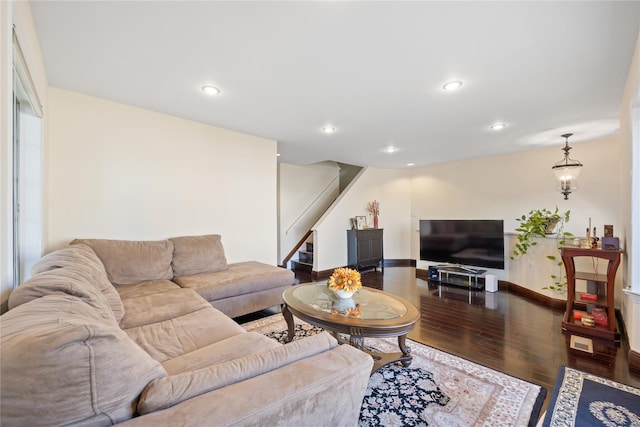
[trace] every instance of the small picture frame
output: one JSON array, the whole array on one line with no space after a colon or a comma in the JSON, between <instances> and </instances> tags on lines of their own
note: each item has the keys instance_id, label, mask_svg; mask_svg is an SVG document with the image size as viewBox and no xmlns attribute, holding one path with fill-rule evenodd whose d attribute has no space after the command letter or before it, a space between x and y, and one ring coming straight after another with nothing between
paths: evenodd
<instances>
[{"instance_id":1,"label":"small picture frame","mask_svg":"<svg viewBox=\"0 0 640 427\"><path fill-rule=\"evenodd\" d=\"M356 228L357 230L357 223L355 218L350 218L350 223L351 229L355 230Z\"/></svg>"},{"instance_id":2,"label":"small picture frame","mask_svg":"<svg viewBox=\"0 0 640 427\"><path fill-rule=\"evenodd\" d=\"M358 230L362 230L366 228L367 224L366 223L366 216L356 216L356 226Z\"/></svg>"}]
</instances>

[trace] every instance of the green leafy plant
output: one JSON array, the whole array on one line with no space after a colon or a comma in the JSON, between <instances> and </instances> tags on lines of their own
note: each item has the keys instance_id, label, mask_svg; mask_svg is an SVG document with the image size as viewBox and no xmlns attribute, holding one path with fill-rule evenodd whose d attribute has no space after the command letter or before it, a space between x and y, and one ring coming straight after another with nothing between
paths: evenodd
<instances>
[{"instance_id":1,"label":"green leafy plant","mask_svg":"<svg viewBox=\"0 0 640 427\"><path fill-rule=\"evenodd\" d=\"M571 233L564 230L564 226L570 220L570 211L560 212L557 206L554 211L549 210L545 208L532 210L527 214L515 219L520 223L516 229L518 242L515 244L515 248L510 258L513 260L517 257L525 255L530 248L537 245L536 238L555 234L558 249L566 243L566 239L573 236ZM553 284L542 289L549 289L561 293L566 292L566 279L562 271L563 261L556 255L548 255L547 257L553 264L561 270L559 275L551 274Z\"/></svg>"},{"instance_id":2,"label":"green leafy plant","mask_svg":"<svg viewBox=\"0 0 640 427\"><path fill-rule=\"evenodd\" d=\"M559 214L557 206L554 212L545 208L541 209L532 210L527 214L515 219L520 223L516 229L518 242L516 243L515 248L511 256L512 260L519 256L525 255L531 247L537 245L536 237L545 237L549 234L552 234L557 225L564 237L567 237L563 231L564 223L569 222L570 210Z\"/></svg>"}]
</instances>

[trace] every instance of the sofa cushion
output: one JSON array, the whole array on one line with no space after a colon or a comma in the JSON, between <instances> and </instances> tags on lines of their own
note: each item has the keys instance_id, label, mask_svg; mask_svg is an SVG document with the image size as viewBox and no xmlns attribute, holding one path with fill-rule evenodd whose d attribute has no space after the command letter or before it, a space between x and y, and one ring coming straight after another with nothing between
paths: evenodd
<instances>
[{"instance_id":1,"label":"sofa cushion","mask_svg":"<svg viewBox=\"0 0 640 427\"><path fill-rule=\"evenodd\" d=\"M224 387L231 384L238 383L297 361L329 350L337 345L337 341L329 333L325 332L304 339L295 341L287 345L281 345L263 352L251 354L231 361L192 371L156 379L150 382L143 392L138 403L138 413L143 414L167 408L183 401L213 390Z\"/></svg>"},{"instance_id":2,"label":"sofa cushion","mask_svg":"<svg viewBox=\"0 0 640 427\"><path fill-rule=\"evenodd\" d=\"M10 294L8 302L8 308L13 309L34 300L50 295L68 295L76 297L93 308L96 314L105 320L111 321L117 324L117 321L107 299L93 283L87 281L83 274L76 269L68 267L63 267L35 275L23 283Z\"/></svg>"},{"instance_id":3,"label":"sofa cushion","mask_svg":"<svg viewBox=\"0 0 640 427\"><path fill-rule=\"evenodd\" d=\"M177 289L181 289L181 287L172 281L168 280L152 280L133 284L123 285L117 285L114 287L123 302L127 299L134 298L167 292Z\"/></svg>"},{"instance_id":4,"label":"sofa cushion","mask_svg":"<svg viewBox=\"0 0 640 427\"><path fill-rule=\"evenodd\" d=\"M66 295L48 295L8 311L1 318L1 350L2 386L0 392L1 425L30 425L31 426L78 424L100 426L110 425L133 417L140 393L151 380L166 376L164 369L138 346L113 322L106 322L97 315L95 310L77 298Z\"/></svg>"},{"instance_id":5,"label":"sofa cushion","mask_svg":"<svg viewBox=\"0 0 640 427\"><path fill-rule=\"evenodd\" d=\"M256 333L239 333L186 354L166 360L162 364L168 375L174 375L195 370L230 361L250 354L259 353L274 348L282 346L281 343L262 334Z\"/></svg>"},{"instance_id":6,"label":"sofa cushion","mask_svg":"<svg viewBox=\"0 0 640 427\"><path fill-rule=\"evenodd\" d=\"M172 265L175 276L191 275L200 273L221 271L227 269L227 263L220 235L207 235L203 236L189 236L170 238L174 245L174 251Z\"/></svg>"},{"instance_id":7,"label":"sofa cushion","mask_svg":"<svg viewBox=\"0 0 640 427\"><path fill-rule=\"evenodd\" d=\"M279 267L253 261L229 264L226 270L213 273L204 273L187 276L175 276L174 281L182 287L193 289L208 301L213 301L234 296L248 294L279 287L292 285L295 277L292 271Z\"/></svg>"},{"instance_id":8,"label":"sofa cushion","mask_svg":"<svg viewBox=\"0 0 640 427\"><path fill-rule=\"evenodd\" d=\"M70 269L76 269L84 275L86 279L96 285L105 297L109 304L118 323L124 315L124 308L121 300L113 285L108 278L103 264L93 250L88 246L84 244L76 244L57 250L46 255L37 262L32 268L32 272L34 275L59 268L66 267Z\"/></svg>"},{"instance_id":9,"label":"sofa cushion","mask_svg":"<svg viewBox=\"0 0 640 427\"><path fill-rule=\"evenodd\" d=\"M286 285L277 288L273 288L261 291L210 301L211 305L231 318L235 318L262 310L279 306L283 304L282 293L292 285Z\"/></svg>"},{"instance_id":10,"label":"sofa cushion","mask_svg":"<svg viewBox=\"0 0 640 427\"><path fill-rule=\"evenodd\" d=\"M151 280L170 280L173 276L171 265L173 254L173 244L170 240L154 241L136 241L93 239L74 239L71 244L83 243L91 247L103 263L110 282L114 284L131 284Z\"/></svg>"},{"instance_id":11,"label":"sofa cushion","mask_svg":"<svg viewBox=\"0 0 640 427\"><path fill-rule=\"evenodd\" d=\"M165 292L131 298L124 300L125 310L125 315L120 323L120 327L124 329L161 322L175 318L201 310L210 307L209 303L201 297L193 290L180 288L176 288Z\"/></svg>"},{"instance_id":12,"label":"sofa cushion","mask_svg":"<svg viewBox=\"0 0 640 427\"><path fill-rule=\"evenodd\" d=\"M168 360L196 350L235 335L247 333L244 329L231 319L223 314L218 310L210 306L197 311L160 322L135 327L125 330L128 336L148 353L151 357L163 363Z\"/></svg>"}]
</instances>

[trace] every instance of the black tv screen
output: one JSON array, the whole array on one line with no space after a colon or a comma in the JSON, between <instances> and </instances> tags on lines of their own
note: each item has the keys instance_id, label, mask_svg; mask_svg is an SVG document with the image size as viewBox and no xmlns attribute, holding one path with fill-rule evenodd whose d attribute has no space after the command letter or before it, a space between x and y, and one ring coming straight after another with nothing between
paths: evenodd
<instances>
[{"instance_id":1,"label":"black tv screen","mask_svg":"<svg viewBox=\"0 0 640 427\"><path fill-rule=\"evenodd\" d=\"M503 220L420 220L420 259L423 260L489 268L504 269L504 239Z\"/></svg>"}]
</instances>

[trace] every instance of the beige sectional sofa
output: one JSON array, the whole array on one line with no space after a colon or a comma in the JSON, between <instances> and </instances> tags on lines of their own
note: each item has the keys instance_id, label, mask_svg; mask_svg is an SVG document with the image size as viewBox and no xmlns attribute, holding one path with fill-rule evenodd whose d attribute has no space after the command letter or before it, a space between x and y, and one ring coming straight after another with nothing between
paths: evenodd
<instances>
[{"instance_id":1,"label":"beige sectional sofa","mask_svg":"<svg viewBox=\"0 0 640 427\"><path fill-rule=\"evenodd\" d=\"M213 306L232 318L281 304L283 291L294 283L294 274L290 270L253 261L228 264L226 258L220 235L207 235L205 236L187 236L152 242L93 239L76 239L71 244L83 243L89 245L104 264L109 281L116 285L135 285L141 282L153 280L160 281L170 281L169 286L193 289Z\"/></svg>"},{"instance_id":2,"label":"beige sectional sofa","mask_svg":"<svg viewBox=\"0 0 640 427\"><path fill-rule=\"evenodd\" d=\"M9 311L0 317L1 335L0 426L76 425L97 426L120 424L125 426L328 425L356 425L373 361L368 355L350 346L340 346L328 332L282 345L260 334L247 332L230 318L279 303L282 289L291 285L291 272L258 263L227 264L219 236L195 236L152 242L97 240L77 240L67 247L46 255L33 267L33 276L10 294Z\"/></svg>"}]
</instances>

